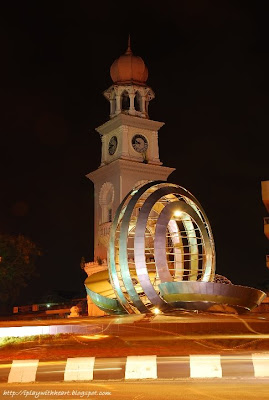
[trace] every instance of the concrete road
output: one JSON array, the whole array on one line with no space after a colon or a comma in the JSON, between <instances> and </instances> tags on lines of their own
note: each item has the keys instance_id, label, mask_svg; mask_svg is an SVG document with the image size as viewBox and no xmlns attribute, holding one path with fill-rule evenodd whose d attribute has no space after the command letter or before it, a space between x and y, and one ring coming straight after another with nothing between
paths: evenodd
<instances>
[{"instance_id":1,"label":"concrete road","mask_svg":"<svg viewBox=\"0 0 269 400\"><path fill-rule=\"evenodd\" d=\"M218 381L214 380L186 380L182 379L175 381L159 381L137 382L77 383L54 383L46 384L42 383L28 384L0 384L0 398L6 400L31 400L35 399L44 400L55 400L59 399L63 400L94 399L119 400L169 400L174 399L186 400L190 399L195 400L255 400L268 400L269 396L269 380L252 380L248 379L238 380L230 380L230 379Z\"/></svg>"}]
</instances>

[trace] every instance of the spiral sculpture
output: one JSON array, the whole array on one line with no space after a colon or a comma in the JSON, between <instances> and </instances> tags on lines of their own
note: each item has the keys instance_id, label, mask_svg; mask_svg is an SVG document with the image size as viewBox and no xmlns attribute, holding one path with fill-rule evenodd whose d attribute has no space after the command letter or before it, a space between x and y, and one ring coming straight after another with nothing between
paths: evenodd
<instances>
[{"instance_id":1,"label":"spiral sculpture","mask_svg":"<svg viewBox=\"0 0 269 400\"><path fill-rule=\"evenodd\" d=\"M108 274L102 272L103 287L106 287L106 296L93 290L99 276L89 277L86 281L87 292L98 307L110 313L148 313L157 309L161 312L168 312L179 309L214 310L220 305L225 305L238 310L251 309L261 302L264 296L263 292L251 288L214 282L215 274L215 253L213 236L209 222L201 206L195 197L187 190L175 184L159 181L154 181L142 185L132 190L124 199L117 210L110 232L108 255ZM109 274L109 283L107 279Z\"/></svg>"},{"instance_id":2,"label":"spiral sculpture","mask_svg":"<svg viewBox=\"0 0 269 400\"><path fill-rule=\"evenodd\" d=\"M168 307L161 297L159 287L160 283L186 280L193 281L200 279L206 282L214 279L215 262L214 257L214 244L209 223L199 203L188 191L179 186L165 182L150 182L136 189L129 193L118 208L110 233L109 256L109 268L110 280L120 303L128 312L146 312L155 305L161 309Z\"/></svg>"}]
</instances>

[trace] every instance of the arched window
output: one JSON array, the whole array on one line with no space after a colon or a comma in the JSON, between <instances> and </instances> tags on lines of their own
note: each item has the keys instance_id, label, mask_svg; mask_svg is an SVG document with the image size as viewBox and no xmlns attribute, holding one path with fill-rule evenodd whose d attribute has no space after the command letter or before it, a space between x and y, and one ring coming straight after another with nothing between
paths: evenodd
<instances>
[{"instance_id":1,"label":"arched window","mask_svg":"<svg viewBox=\"0 0 269 400\"><path fill-rule=\"evenodd\" d=\"M139 91L137 91L134 99L134 106L136 111L142 111L142 98Z\"/></svg>"},{"instance_id":2,"label":"arched window","mask_svg":"<svg viewBox=\"0 0 269 400\"><path fill-rule=\"evenodd\" d=\"M130 100L128 92L126 90L122 92L121 99L121 108L124 112L124 110L129 110L130 108Z\"/></svg>"}]
</instances>

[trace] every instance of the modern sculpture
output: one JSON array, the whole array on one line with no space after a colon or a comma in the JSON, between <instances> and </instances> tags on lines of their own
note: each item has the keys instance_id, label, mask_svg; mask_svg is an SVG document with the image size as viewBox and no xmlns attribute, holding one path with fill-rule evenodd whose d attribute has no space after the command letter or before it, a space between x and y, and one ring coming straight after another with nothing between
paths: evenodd
<instances>
[{"instance_id":1,"label":"modern sculpture","mask_svg":"<svg viewBox=\"0 0 269 400\"><path fill-rule=\"evenodd\" d=\"M86 279L85 284L88 295L97 306L106 312L114 314L133 313L149 313L157 310L164 313L179 310L235 311L240 312L248 311L259 305L265 296L263 292L253 288L223 283L214 282L215 274L215 253L213 236L209 222L201 206L194 196L187 190L175 184L159 181L153 181L136 188L127 195L118 208L111 227L108 254L108 271L102 271L95 274Z\"/></svg>"}]
</instances>

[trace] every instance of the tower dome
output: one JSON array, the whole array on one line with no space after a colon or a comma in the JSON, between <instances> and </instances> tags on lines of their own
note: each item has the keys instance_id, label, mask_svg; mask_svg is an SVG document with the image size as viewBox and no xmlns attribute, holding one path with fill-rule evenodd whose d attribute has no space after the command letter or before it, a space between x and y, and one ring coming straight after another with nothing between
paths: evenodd
<instances>
[{"instance_id":1,"label":"tower dome","mask_svg":"<svg viewBox=\"0 0 269 400\"><path fill-rule=\"evenodd\" d=\"M129 35L128 47L124 55L120 56L119 58L114 61L110 69L110 74L114 84L127 84L132 83L140 85L145 86L148 75L148 70L142 58L138 56L134 56L131 49L130 44L130 37Z\"/></svg>"}]
</instances>

